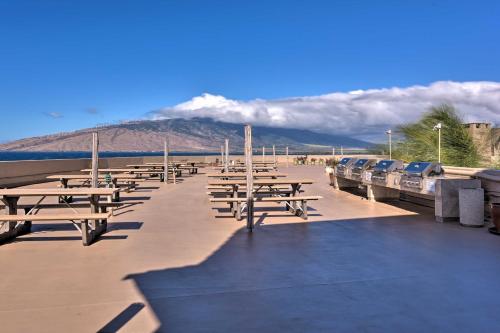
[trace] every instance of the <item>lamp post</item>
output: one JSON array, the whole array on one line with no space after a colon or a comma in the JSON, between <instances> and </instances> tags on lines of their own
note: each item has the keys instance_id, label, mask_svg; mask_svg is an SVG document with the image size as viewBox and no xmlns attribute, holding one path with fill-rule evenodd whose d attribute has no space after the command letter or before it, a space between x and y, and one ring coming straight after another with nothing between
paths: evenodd
<instances>
[{"instance_id":1,"label":"lamp post","mask_svg":"<svg viewBox=\"0 0 500 333\"><path fill-rule=\"evenodd\" d=\"M392 130L390 129L385 132L388 136L389 140L389 158L391 161L392 157Z\"/></svg>"},{"instance_id":2,"label":"lamp post","mask_svg":"<svg viewBox=\"0 0 500 333\"><path fill-rule=\"evenodd\" d=\"M437 130L438 132L438 163L441 163L441 135L442 123L440 122L434 126L433 130Z\"/></svg>"}]
</instances>

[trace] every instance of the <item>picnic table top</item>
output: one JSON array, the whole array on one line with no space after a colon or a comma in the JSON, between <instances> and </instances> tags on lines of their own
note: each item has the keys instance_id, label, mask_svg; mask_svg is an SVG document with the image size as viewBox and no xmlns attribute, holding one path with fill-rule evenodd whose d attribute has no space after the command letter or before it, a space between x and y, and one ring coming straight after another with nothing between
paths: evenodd
<instances>
[{"instance_id":1,"label":"picnic table top","mask_svg":"<svg viewBox=\"0 0 500 333\"><path fill-rule=\"evenodd\" d=\"M161 163L156 163L158 164L132 164L126 165L127 167L138 168L147 168L145 169L154 168L159 168L159 167L163 168L165 164ZM173 163L175 164L169 163L169 167L171 167L181 165L182 167L182 164L180 163Z\"/></svg>"},{"instance_id":2,"label":"picnic table top","mask_svg":"<svg viewBox=\"0 0 500 333\"><path fill-rule=\"evenodd\" d=\"M270 185L291 184L312 184L314 181L311 179L301 179L284 178L280 179L258 179L252 181L254 185ZM246 179L240 180L213 180L208 182L209 185L246 185Z\"/></svg>"},{"instance_id":3,"label":"picnic table top","mask_svg":"<svg viewBox=\"0 0 500 333\"><path fill-rule=\"evenodd\" d=\"M253 161L252 164L257 165L273 165L277 163L274 162L267 162L257 161ZM237 165L245 165L245 162L236 162Z\"/></svg>"},{"instance_id":4,"label":"picnic table top","mask_svg":"<svg viewBox=\"0 0 500 333\"><path fill-rule=\"evenodd\" d=\"M45 177L48 179L78 179L76 180L85 179L90 179L93 177L90 175L85 175L65 174L55 174L57 175L52 175ZM111 178L118 179L130 179L132 175L128 174L115 174L111 176L113 177ZM106 179L105 175L100 174L98 177L100 179Z\"/></svg>"},{"instance_id":5,"label":"picnic table top","mask_svg":"<svg viewBox=\"0 0 500 333\"><path fill-rule=\"evenodd\" d=\"M181 161L177 162L169 162L169 164L182 164L180 165L187 164L185 165L189 164L190 166L193 164L196 166L202 166L207 164L208 163L200 162L192 162ZM154 165L163 165L163 163L161 162L148 162L143 165L149 165L147 166Z\"/></svg>"},{"instance_id":6,"label":"picnic table top","mask_svg":"<svg viewBox=\"0 0 500 333\"><path fill-rule=\"evenodd\" d=\"M274 167L260 166L254 166L256 165L252 166L253 169L262 170L271 170L275 169ZM237 165L229 165L228 168L231 169L236 169L241 170L239 169L245 170L248 168L244 165L239 166ZM219 168L223 168L225 166L219 166Z\"/></svg>"},{"instance_id":7,"label":"picnic table top","mask_svg":"<svg viewBox=\"0 0 500 333\"><path fill-rule=\"evenodd\" d=\"M120 189L112 188L13 188L11 189L0 189L0 196L75 196L98 195L111 195Z\"/></svg>"},{"instance_id":8,"label":"picnic table top","mask_svg":"<svg viewBox=\"0 0 500 333\"><path fill-rule=\"evenodd\" d=\"M125 172L134 173L150 173L159 174L165 172L163 171L156 170L150 169L145 169L125 168L101 168L103 169L98 169L98 172L122 172L127 173ZM80 171L85 172L90 172L93 170L91 169L83 169Z\"/></svg>"},{"instance_id":9,"label":"picnic table top","mask_svg":"<svg viewBox=\"0 0 500 333\"><path fill-rule=\"evenodd\" d=\"M244 172L231 172L229 173L209 173L205 176L212 177L225 177L227 178L246 177L246 173ZM263 172L261 173L253 173L253 177L255 178L274 177L285 177L288 175L284 173L270 172Z\"/></svg>"}]
</instances>

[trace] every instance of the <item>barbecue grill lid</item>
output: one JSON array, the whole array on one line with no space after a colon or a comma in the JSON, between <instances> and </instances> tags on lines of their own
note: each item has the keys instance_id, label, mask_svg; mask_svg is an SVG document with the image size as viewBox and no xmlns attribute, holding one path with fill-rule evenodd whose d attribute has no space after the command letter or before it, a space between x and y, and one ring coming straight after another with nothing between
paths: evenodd
<instances>
[{"instance_id":1,"label":"barbecue grill lid","mask_svg":"<svg viewBox=\"0 0 500 333\"><path fill-rule=\"evenodd\" d=\"M433 163L431 162L411 162L404 170L405 172L410 173L416 174L420 174L428 167Z\"/></svg>"},{"instance_id":2,"label":"barbecue grill lid","mask_svg":"<svg viewBox=\"0 0 500 333\"><path fill-rule=\"evenodd\" d=\"M363 167L368 161L368 159L358 159L360 160L356 161L355 166L356 167Z\"/></svg>"},{"instance_id":3,"label":"barbecue grill lid","mask_svg":"<svg viewBox=\"0 0 500 333\"><path fill-rule=\"evenodd\" d=\"M339 164L344 165L345 165L353 158L342 158L340 162L339 163Z\"/></svg>"},{"instance_id":4,"label":"barbecue grill lid","mask_svg":"<svg viewBox=\"0 0 500 333\"><path fill-rule=\"evenodd\" d=\"M395 162L392 160L381 160L375 165L374 170L378 171L387 172L387 169Z\"/></svg>"}]
</instances>

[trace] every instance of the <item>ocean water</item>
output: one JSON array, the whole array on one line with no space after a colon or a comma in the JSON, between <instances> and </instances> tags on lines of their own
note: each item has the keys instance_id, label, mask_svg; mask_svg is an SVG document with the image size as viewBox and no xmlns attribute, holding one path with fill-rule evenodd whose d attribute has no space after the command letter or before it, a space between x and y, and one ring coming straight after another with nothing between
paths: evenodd
<instances>
[{"instance_id":1,"label":"ocean water","mask_svg":"<svg viewBox=\"0 0 500 333\"><path fill-rule=\"evenodd\" d=\"M0 161L30 160L60 159L68 159L91 158L91 152L81 151L83 152L29 152L21 151L23 152L9 151L0 151ZM100 152L98 157L123 157L146 156L163 156L163 152ZM221 153L199 152L171 152L170 155L175 156L195 156L218 155Z\"/></svg>"}]
</instances>

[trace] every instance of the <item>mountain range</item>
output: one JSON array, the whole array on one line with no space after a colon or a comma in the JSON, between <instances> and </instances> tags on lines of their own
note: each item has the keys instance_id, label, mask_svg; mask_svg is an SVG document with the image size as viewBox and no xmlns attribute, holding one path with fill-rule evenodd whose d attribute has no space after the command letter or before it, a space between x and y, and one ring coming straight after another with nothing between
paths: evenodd
<instances>
[{"instance_id":1,"label":"mountain range","mask_svg":"<svg viewBox=\"0 0 500 333\"><path fill-rule=\"evenodd\" d=\"M88 151L91 147L91 137L90 133L97 130L99 134L100 151L162 151L164 139L167 135L171 150L188 152L197 151L219 151L224 139L228 137L231 150L242 150L244 145L244 128L242 124L238 124L216 121L209 118L200 118L184 119L179 118L175 119L153 120L143 120L79 130L75 131L22 139L0 144L0 150L9 151ZM308 151L329 150L332 146L348 148L369 148L373 143L341 135L318 133L307 130L259 126L252 126L252 138L254 147L275 145L282 148L288 146L291 151Z\"/></svg>"}]
</instances>

